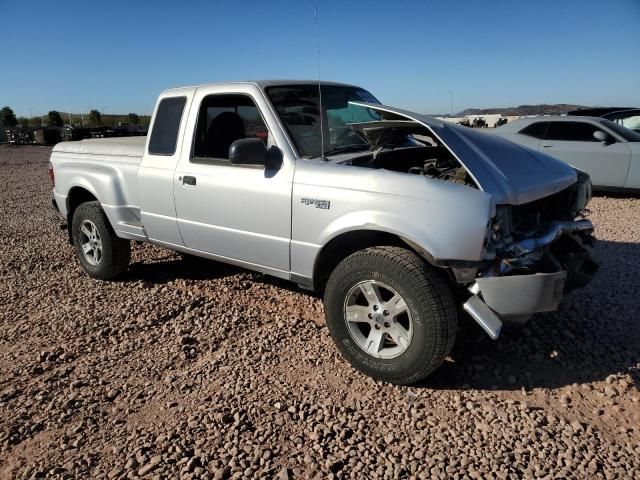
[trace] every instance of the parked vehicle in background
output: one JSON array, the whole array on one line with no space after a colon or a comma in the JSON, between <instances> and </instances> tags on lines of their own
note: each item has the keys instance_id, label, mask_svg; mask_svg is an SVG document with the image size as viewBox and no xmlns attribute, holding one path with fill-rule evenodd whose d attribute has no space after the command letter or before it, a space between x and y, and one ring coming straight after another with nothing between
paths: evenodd
<instances>
[{"instance_id":1,"label":"parked vehicle in background","mask_svg":"<svg viewBox=\"0 0 640 480\"><path fill-rule=\"evenodd\" d=\"M34 143L34 129L24 126L16 126L6 130L7 135L8 143L14 145L28 145Z\"/></svg>"},{"instance_id":2,"label":"parked vehicle in background","mask_svg":"<svg viewBox=\"0 0 640 480\"><path fill-rule=\"evenodd\" d=\"M82 267L93 279L112 279L128 269L131 240L149 242L192 255L227 262L289 280L323 295L328 327L340 351L353 366L378 379L401 384L418 381L440 366L452 347L458 327L458 312L464 310L495 340L504 323L524 323L535 312L556 310L564 293L587 284L598 268L591 256L593 224L581 216L592 194L588 176L545 154L520 147L498 137L381 104L365 89L344 84L292 81L258 81L170 89L159 95L148 136L66 142L55 146L51 158L54 204L68 225L68 233Z\"/></svg>"},{"instance_id":3,"label":"parked vehicle in background","mask_svg":"<svg viewBox=\"0 0 640 480\"><path fill-rule=\"evenodd\" d=\"M603 117L626 128L633 130L638 133L640 133L640 109L632 109L626 110L613 112L602 116Z\"/></svg>"},{"instance_id":4,"label":"parked vehicle in background","mask_svg":"<svg viewBox=\"0 0 640 480\"><path fill-rule=\"evenodd\" d=\"M640 133L640 109L627 107L609 107L607 108L599 108L571 111L566 115L575 116L596 116L608 119L622 126Z\"/></svg>"},{"instance_id":5,"label":"parked vehicle in background","mask_svg":"<svg viewBox=\"0 0 640 480\"><path fill-rule=\"evenodd\" d=\"M603 107L583 108L575 110L568 111L566 115L573 116L581 116L602 117L607 114L618 111L633 109L636 107L630 107Z\"/></svg>"},{"instance_id":6,"label":"parked vehicle in background","mask_svg":"<svg viewBox=\"0 0 640 480\"><path fill-rule=\"evenodd\" d=\"M621 189L636 190L640 189L640 134L604 118L569 116L546 116L540 117L517 119L496 129L493 133L517 143L553 156L589 174L594 188L604 190L616 190Z\"/></svg>"},{"instance_id":7,"label":"parked vehicle in background","mask_svg":"<svg viewBox=\"0 0 640 480\"><path fill-rule=\"evenodd\" d=\"M33 143L43 145L53 145L63 140L62 132L64 131L63 127L51 126L53 127L42 127L33 129L33 136L34 138Z\"/></svg>"}]
</instances>

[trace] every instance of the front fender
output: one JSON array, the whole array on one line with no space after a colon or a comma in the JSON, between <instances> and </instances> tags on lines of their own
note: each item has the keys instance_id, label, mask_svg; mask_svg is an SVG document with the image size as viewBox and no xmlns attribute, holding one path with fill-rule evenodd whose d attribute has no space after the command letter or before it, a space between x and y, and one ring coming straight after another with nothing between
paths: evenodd
<instances>
[{"instance_id":1,"label":"front fender","mask_svg":"<svg viewBox=\"0 0 640 480\"><path fill-rule=\"evenodd\" d=\"M494 213L493 196L479 190L446 182L431 180L405 174L388 175L392 172L380 172L381 179L388 177L394 181L392 192L375 192L353 188L355 181L342 187L301 184L294 185L292 220L291 264L294 274L311 278L317 256L330 241L345 233L364 230L385 232L399 237L418 247L434 260L480 261L482 257L487 226Z\"/></svg>"}]
</instances>

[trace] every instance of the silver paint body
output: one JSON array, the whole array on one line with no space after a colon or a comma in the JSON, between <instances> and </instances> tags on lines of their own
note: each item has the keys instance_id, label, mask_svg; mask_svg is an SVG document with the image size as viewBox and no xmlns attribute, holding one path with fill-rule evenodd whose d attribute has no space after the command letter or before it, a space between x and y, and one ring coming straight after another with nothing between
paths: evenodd
<instances>
[{"instance_id":1,"label":"silver paint body","mask_svg":"<svg viewBox=\"0 0 640 480\"><path fill-rule=\"evenodd\" d=\"M564 116L545 116L519 119L508 123L494 130L494 134L534 150L538 150L561 160L589 174L595 188L607 188L640 189L640 142L631 142L626 140L602 123L602 118L596 117ZM562 122L585 123L596 126L600 130L616 141L609 144L594 141L568 141L539 139L518 132L536 122Z\"/></svg>"},{"instance_id":2,"label":"silver paint body","mask_svg":"<svg viewBox=\"0 0 640 480\"><path fill-rule=\"evenodd\" d=\"M274 81L219 84L166 90L158 98L185 96L187 100L179 131L176 152L171 156L149 155L144 138L119 138L60 143L54 148L51 158L56 177L55 200L63 216L67 215L69 194L73 188L85 188L98 199L118 236L133 240L147 241L180 251L235 264L283 278L312 280L317 260L323 248L332 240L345 233L364 230L386 232L401 237L431 261L479 261L483 258L485 237L497 204L522 204L553 194L576 182L576 172L564 163L506 140L410 112L375 104L364 104L368 107L395 113L423 125L438 137L477 182L479 189L417 175L300 158L264 92L264 86L286 83ZM191 163L192 139L200 103L205 96L217 93L236 93L250 95L258 107L269 130L269 143L282 151L282 167L274 171L244 166ZM186 175L197 177L196 186L183 184L182 179ZM320 208L310 200L330 203L329 208Z\"/></svg>"}]
</instances>

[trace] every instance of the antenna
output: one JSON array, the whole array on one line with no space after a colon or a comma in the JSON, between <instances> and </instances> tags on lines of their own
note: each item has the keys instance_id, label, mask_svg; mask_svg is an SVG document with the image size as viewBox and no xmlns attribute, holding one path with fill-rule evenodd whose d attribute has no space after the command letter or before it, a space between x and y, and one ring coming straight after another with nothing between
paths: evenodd
<instances>
[{"instance_id":1,"label":"antenna","mask_svg":"<svg viewBox=\"0 0 640 480\"><path fill-rule=\"evenodd\" d=\"M316 7L314 11L314 18L316 38L316 56L317 60L318 80L319 108L320 127L321 139L321 158L324 158L324 132L323 123L322 100L321 78L320 61L320 44L319 40L318 17L318 8Z\"/></svg>"}]
</instances>

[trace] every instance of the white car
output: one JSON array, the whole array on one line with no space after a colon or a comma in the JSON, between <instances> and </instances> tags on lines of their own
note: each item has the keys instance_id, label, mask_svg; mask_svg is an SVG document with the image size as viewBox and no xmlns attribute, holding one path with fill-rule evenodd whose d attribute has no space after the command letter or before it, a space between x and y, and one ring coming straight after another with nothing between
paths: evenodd
<instances>
[{"instance_id":1,"label":"white car","mask_svg":"<svg viewBox=\"0 0 640 480\"><path fill-rule=\"evenodd\" d=\"M640 190L640 134L608 120L597 117L557 116L545 116L519 119L495 129L494 133L524 146L544 152L588 173L595 189L608 190L624 189L629 190Z\"/></svg>"}]
</instances>

